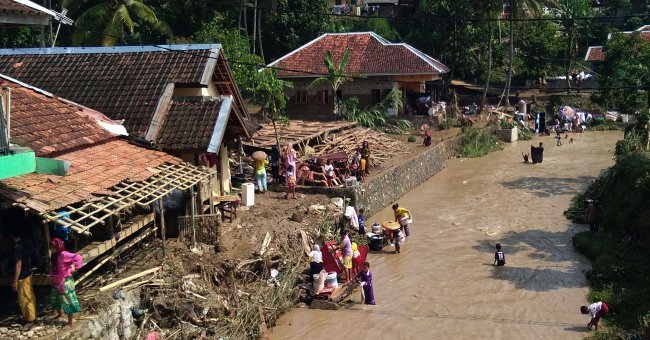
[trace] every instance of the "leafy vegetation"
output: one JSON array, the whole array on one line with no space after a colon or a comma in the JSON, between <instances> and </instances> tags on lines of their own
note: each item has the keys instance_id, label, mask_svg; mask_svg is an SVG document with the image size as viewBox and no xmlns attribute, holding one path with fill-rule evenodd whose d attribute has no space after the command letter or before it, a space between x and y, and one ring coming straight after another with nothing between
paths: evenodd
<instances>
[{"instance_id":1,"label":"leafy vegetation","mask_svg":"<svg viewBox=\"0 0 650 340\"><path fill-rule=\"evenodd\" d=\"M446 130L452 128L455 120L452 118L448 117L443 120L439 122L437 126L439 130Z\"/></svg>"},{"instance_id":2,"label":"leafy vegetation","mask_svg":"<svg viewBox=\"0 0 650 340\"><path fill-rule=\"evenodd\" d=\"M417 140L416 136L409 136L407 140L407 142L412 143L416 142Z\"/></svg>"},{"instance_id":3,"label":"leafy vegetation","mask_svg":"<svg viewBox=\"0 0 650 340\"><path fill-rule=\"evenodd\" d=\"M502 144L496 135L494 131L488 128L478 129L471 127L467 128L464 128L464 135L462 139L461 150L461 154L466 157L475 158L484 156L491 152L503 149L502 148Z\"/></svg>"},{"instance_id":4,"label":"leafy vegetation","mask_svg":"<svg viewBox=\"0 0 650 340\"><path fill-rule=\"evenodd\" d=\"M323 84L327 84L332 88L334 95L334 115L338 116L339 113L340 101L338 97L338 91L343 84L352 80L351 74L346 73L346 69L350 56L350 49L346 48L341 60L338 64L335 64L333 60L331 51L327 50L325 58L325 65L328 71L328 75L319 77L315 79L309 84L309 88L312 89Z\"/></svg>"},{"instance_id":5,"label":"leafy vegetation","mask_svg":"<svg viewBox=\"0 0 650 340\"><path fill-rule=\"evenodd\" d=\"M125 32L135 34L135 27L146 23L164 33L170 33L165 23L157 18L155 11L142 1L134 0L107 0L98 2L90 0L64 0L63 3L64 8L71 8L73 12L78 14L74 23L75 29L72 39L74 44L95 44L99 42L104 46L111 46L125 41Z\"/></svg>"},{"instance_id":6,"label":"leafy vegetation","mask_svg":"<svg viewBox=\"0 0 650 340\"><path fill-rule=\"evenodd\" d=\"M532 138L531 134L529 130L520 128L519 130L518 128L518 139L521 140L531 140Z\"/></svg>"},{"instance_id":7,"label":"leafy vegetation","mask_svg":"<svg viewBox=\"0 0 650 340\"><path fill-rule=\"evenodd\" d=\"M624 140L618 142L615 151L616 163L589 186L585 192L573 198L570 211L574 212L585 211L585 199L597 199L601 210L602 220L601 232L597 233L588 232L576 234L573 238L575 247L593 261L593 268L586 274L592 288L587 297L590 301L605 300L611 305L611 312L605 319L607 327L597 332L596 339L640 339L644 336L650 335L648 325L650 318L650 211L646 208L650 202L650 157L641 147L641 139L637 134L629 133Z\"/></svg>"},{"instance_id":8,"label":"leafy vegetation","mask_svg":"<svg viewBox=\"0 0 650 340\"><path fill-rule=\"evenodd\" d=\"M368 108L360 108L358 98L354 97L349 98L344 101L341 106L341 118L348 121L354 121L363 127L375 128L386 125L388 121L388 110L395 108L399 109L403 107L404 103L402 99L401 91L394 89L379 103ZM394 130L406 130L412 127L411 123L403 120L399 120L392 124ZM397 131L394 133L403 133L403 131Z\"/></svg>"}]
</instances>

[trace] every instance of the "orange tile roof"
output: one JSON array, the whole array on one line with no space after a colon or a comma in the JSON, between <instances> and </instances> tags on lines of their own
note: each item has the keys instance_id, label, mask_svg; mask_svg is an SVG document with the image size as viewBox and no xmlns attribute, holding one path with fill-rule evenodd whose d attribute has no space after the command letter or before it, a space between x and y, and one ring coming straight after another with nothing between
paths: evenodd
<instances>
[{"instance_id":1,"label":"orange tile roof","mask_svg":"<svg viewBox=\"0 0 650 340\"><path fill-rule=\"evenodd\" d=\"M11 137L13 143L33 149L38 156L45 156L55 153L60 153L71 149L85 146L111 139L113 135L100 126L83 112L83 107L53 96L48 93L11 80L5 77L0 77L0 86L11 88Z\"/></svg>"},{"instance_id":2,"label":"orange tile roof","mask_svg":"<svg viewBox=\"0 0 650 340\"><path fill-rule=\"evenodd\" d=\"M80 201L87 200L98 194L109 194L108 189L124 181L142 181L156 174L151 169L164 163L179 164L181 160L163 152L146 149L129 143L123 140L115 139L110 141L60 155L57 159L70 161L71 165L67 176L44 175L34 173L11 178L0 181L0 195L38 211L43 212L54 210Z\"/></svg>"}]
</instances>

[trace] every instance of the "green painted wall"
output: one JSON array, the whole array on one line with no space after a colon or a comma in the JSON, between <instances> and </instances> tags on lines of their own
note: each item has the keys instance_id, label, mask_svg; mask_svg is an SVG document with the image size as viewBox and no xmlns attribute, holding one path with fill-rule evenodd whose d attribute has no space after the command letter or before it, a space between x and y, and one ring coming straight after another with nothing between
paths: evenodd
<instances>
[{"instance_id":1,"label":"green painted wall","mask_svg":"<svg viewBox=\"0 0 650 340\"><path fill-rule=\"evenodd\" d=\"M12 149L15 153L10 155L0 156L0 180L12 177L34 172L36 171L36 159L35 154L32 150L27 148L18 147Z\"/></svg>"}]
</instances>

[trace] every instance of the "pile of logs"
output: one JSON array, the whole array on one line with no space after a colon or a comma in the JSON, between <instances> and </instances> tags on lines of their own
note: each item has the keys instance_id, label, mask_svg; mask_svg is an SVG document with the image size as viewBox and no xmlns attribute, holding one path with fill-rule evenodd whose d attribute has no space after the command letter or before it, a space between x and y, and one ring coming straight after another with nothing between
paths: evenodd
<instances>
[{"instance_id":1,"label":"pile of logs","mask_svg":"<svg viewBox=\"0 0 650 340\"><path fill-rule=\"evenodd\" d=\"M361 127L355 127L355 128L343 130L335 134L331 134L321 141L321 143L312 147L314 151L311 156L315 157L340 152L346 152L350 160L354 155L355 149L361 148L363 141L368 141L371 151L371 164L374 166L380 166L390 159L398 155L407 153L405 144L397 140L393 139L378 131Z\"/></svg>"}]
</instances>

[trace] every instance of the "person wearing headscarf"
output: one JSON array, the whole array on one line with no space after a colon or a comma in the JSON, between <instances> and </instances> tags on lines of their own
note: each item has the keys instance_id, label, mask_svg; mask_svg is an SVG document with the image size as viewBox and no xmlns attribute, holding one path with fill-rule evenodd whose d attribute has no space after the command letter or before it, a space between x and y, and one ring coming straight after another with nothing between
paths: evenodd
<instances>
[{"instance_id":1,"label":"person wearing headscarf","mask_svg":"<svg viewBox=\"0 0 650 340\"><path fill-rule=\"evenodd\" d=\"M297 154L291 143L289 143L282 149L281 160L283 168L286 172L290 167L294 170L298 169L296 167Z\"/></svg>"},{"instance_id":2,"label":"person wearing headscarf","mask_svg":"<svg viewBox=\"0 0 650 340\"><path fill-rule=\"evenodd\" d=\"M322 253L320 249L319 245L315 244L312 246L312 250L309 255L310 271L310 277L313 277L314 274L316 274L320 273L323 269L323 262Z\"/></svg>"},{"instance_id":3,"label":"person wearing headscarf","mask_svg":"<svg viewBox=\"0 0 650 340\"><path fill-rule=\"evenodd\" d=\"M52 284L51 299L50 301L53 308L57 310L59 317L63 317L64 312L67 316L68 321L67 326L73 325L73 314L81 311L76 292L74 279L72 273L82 266L82 256L76 253L69 252L65 250L64 242L58 238L54 238L50 241L51 257L51 265L50 276Z\"/></svg>"},{"instance_id":4,"label":"person wearing headscarf","mask_svg":"<svg viewBox=\"0 0 650 340\"><path fill-rule=\"evenodd\" d=\"M349 224L355 231L359 231L359 223L358 216L354 207L352 206L347 206L345 210L344 217L348 220Z\"/></svg>"}]
</instances>

